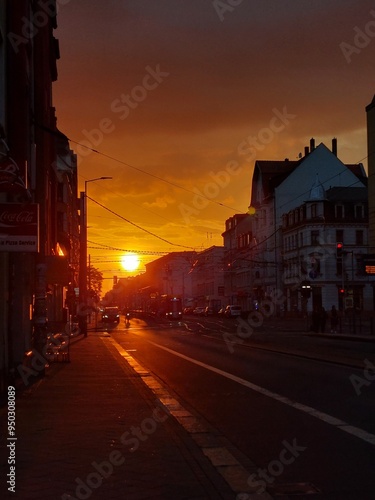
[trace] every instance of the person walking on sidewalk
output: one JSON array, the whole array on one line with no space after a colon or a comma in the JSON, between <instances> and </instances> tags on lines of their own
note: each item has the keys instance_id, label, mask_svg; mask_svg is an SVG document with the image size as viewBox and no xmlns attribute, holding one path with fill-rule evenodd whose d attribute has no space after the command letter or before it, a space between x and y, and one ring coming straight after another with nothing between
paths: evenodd
<instances>
[{"instance_id":1,"label":"person walking on sidewalk","mask_svg":"<svg viewBox=\"0 0 375 500\"><path fill-rule=\"evenodd\" d=\"M331 333L336 333L337 331L338 320L339 320L337 311L334 305L332 305L330 318L331 328Z\"/></svg>"},{"instance_id":2,"label":"person walking on sidewalk","mask_svg":"<svg viewBox=\"0 0 375 500\"><path fill-rule=\"evenodd\" d=\"M314 307L312 312L311 325L310 330L315 331L313 332L317 333L319 332L320 318L319 312L317 308L315 307Z\"/></svg>"},{"instance_id":3,"label":"person walking on sidewalk","mask_svg":"<svg viewBox=\"0 0 375 500\"><path fill-rule=\"evenodd\" d=\"M319 312L319 316L320 330L323 334L325 331L327 317L327 313L324 307L322 305Z\"/></svg>"}]
</instances>

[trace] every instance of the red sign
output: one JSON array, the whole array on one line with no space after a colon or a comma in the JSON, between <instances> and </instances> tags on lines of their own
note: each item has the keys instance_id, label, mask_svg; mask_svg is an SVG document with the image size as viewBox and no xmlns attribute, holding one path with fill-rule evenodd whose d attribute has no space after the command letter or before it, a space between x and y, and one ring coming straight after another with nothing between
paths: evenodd
<instances>
[{"instance_id":1,"label":"red sign","mask_svg":"<svg viewBox=\"0 0 375 500\"><path fill-rule=\"evenodd\" d=\"M21 252L38 252L38 204L0 203L0 251Z\"/></svg>"}]
</instances>

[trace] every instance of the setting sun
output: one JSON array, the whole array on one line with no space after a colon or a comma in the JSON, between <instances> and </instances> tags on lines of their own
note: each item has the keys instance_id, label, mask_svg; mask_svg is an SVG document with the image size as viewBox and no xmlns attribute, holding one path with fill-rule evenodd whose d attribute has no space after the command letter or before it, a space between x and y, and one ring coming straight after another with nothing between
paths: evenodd
<instances>
[{"instance_id":1,"label":"setting sun","mask_svg":"<svg viewBox=\"0 0 375 500\"><path fill-rule=\"evenodd\" d=\"M126 271L134 271L138 268L140 263L139 256L136 254L126 254L128 255L124 255L121 259L121 263L123 267Z\"/></svg>"}]
</instances>

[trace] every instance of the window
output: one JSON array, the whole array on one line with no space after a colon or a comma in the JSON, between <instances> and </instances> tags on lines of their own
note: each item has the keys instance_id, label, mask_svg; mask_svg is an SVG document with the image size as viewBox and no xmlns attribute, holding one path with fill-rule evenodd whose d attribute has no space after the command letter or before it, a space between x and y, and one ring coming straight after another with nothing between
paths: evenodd
<instances>
[{"instance_id":1,"label":"window","mask_svg":"<svg viewBox=\"0 0 375 500\"><path fill-rule=\"evenodd\" d=\"M345 215L344 208L344 206L342 205L335 205L335 215L337 219L343 219Z\"/></svg>"},{"instance_id":2,"label":"window","mask_svg":"<svg viewBox=\"0 0 375 500\"><path fill-rule=\"evenodd\" d=\"M344 231L342 230L336 230L336 242L344 242Z\"/></svg>"},{"instance_id":3,"label":"window","mask_svg":"<svg viewBox=\"0 0 375 500\"><path fill-rule=\"evenodd\" d=\"M360 205L355 205L354 210L354 215L356 219L362 219L364 216L364 208L362 204Z\"/></svg>"},{"instance_id":4,"label":"window","mask_svg":"<svg viewBox=\"0 0 375 500\"><path fill-rule=\"evenodd\" d=\"M303 247L303 234L301 231L300 236L300 247Z\"/></svg>"},{"instance_id":5,"label":"window","mask_svg":"<svg viewBox=\"0 0 375 500\"><path fill-rule=\"evenodd\" d=\"M317 206L316 204L312 204L311 207L311 218L315 218L317 215Z\"/></svg>"},{"instance_id":6,"label":"window","mask_svg":"<svg viewBox=\"0 0 375 500\"><path fill-rule=\"evenodd\" d=\"M319 230L312 230L311 233L311 245L319 245Z\"/></svg>"},{"instance_id":7,"label":"window","mask_svg":"<svg viewBox=\"0 0 375 500\"><path fill-rule=\"evenodd\" d=\"M356 245L363 245L364 243L363 230L356 230Z\"/></svg>"},{"instance_id":8,"label":"window","mask_svg":"<svg viewBox=\"0 0 375 500\"><path fill-rule=\"evenodd\" d=\"M309 272L309 276L313 279L317 278L320 274L320 259L313 256L310 257Z\"/></svg>"}]
</instances>

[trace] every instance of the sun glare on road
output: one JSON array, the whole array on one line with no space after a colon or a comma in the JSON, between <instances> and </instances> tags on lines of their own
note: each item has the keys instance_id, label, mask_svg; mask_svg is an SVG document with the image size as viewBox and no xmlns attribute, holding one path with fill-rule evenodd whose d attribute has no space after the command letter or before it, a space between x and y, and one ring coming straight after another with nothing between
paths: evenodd
<instances>
[{"instance_id":1,"label":"sun glare on road","mask_svg":"<svg viewBox=\"0 0 375 500\"><path fill-rule=\"evenodd\" d=\"M128 255L124 255L121 259L121 263L124 269L129 272L134 271L139 268L140 261L139 256L136 254L126 254Z\"/></svg>"}]
</instances>

